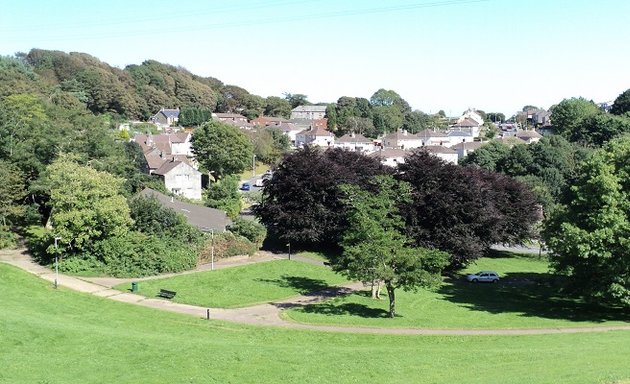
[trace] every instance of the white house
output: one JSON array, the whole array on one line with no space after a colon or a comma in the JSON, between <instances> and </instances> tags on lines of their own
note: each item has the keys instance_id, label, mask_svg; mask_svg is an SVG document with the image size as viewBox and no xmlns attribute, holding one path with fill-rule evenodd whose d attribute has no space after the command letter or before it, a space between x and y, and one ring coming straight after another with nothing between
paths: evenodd
<instances>
[{"instance_id":1,"label":"white house","mask_svg":"<svg viewBox=\"0 0 630 384\"><path fill-rule=\"evenodd\" d=\"M335 148L349 149L348 150L366 153L370 153L376 150L374 142L372 139L369 139L364 136L360 134L351 133L343 136L335 140L334 145Z\"/></svg>"},{"instance_id":2,"label":"white house","mask_svg":"<svg viewBox=\"0 0 630 384\"><path fill-rule=\"evenodd\" d=\"M452 146L451 149L455 150L458 156L458 160L460 160L484 145L488 142L462 142Z\"/></svg>"},{"instance_id":3,"label":"white house","mask_svg":"<svg viewBox=\"0 0 630 384\"><path fill-rule=\"evenodd\" d=\"M162 178L167 189L173 193L190 199L201 200L202 196L202 188L201 173L185 162L176 160L166 161L160 168L152 173L159 176Z\"/></svg>"},{"instance_id":4,"label":"white house","mask_svg":"<svg viewBox=\"0 0 630 384\"><path fill-rule=\"evenodd\" d=\"M437 157L449 163L456 164L458 163L458 155L456 151L450 148L442 146L423 146L420 150L426 151L432 155Z\"/></svg>"},{"instance_id":5,"label":"white house","mask_svg":"<svg viewBox=\"0 0 630 384\"><path fill-rule=\"evenodd\" d=\"M382 143L385 148L390 148L409 149L418 148L423 146L423 140L418 136L413 134L409 134L406 130L402 130L386 135L382 138Z\"/></svg>"},{"instance_id":6,"label":"white house","mask_svg":"<svg viewBox=\"0 0 630 384\"><path fill-rule=\"evenodd\" d=\"M472 143L475 138L470 130L460 129L451 128L448 134L448 143L443 146L451 147L454 145L461 143Z\"/></svg>"},{"instance_id":7,"label":"white house","mask_svg":"<svg viewBox=\"0 0 630 384\"><path fill-rule=\"evenodd\" d=\"M392 148L386 148L374 152L368 156L379 159L382 164L393 167L396 167L397 165L405 162L405 157L410 153L402 149Z\"/></svg>"},{"instance_id":8,"label":"white house","mask_svg":"<svg viewBox=\"0 0 630 384\"><path fill-rule=\"evenodd\" d=\"M447 132L441 131L436 131L428 129L423 130L417 133L418 138L422 141L422 145L440 145L447 146L451 143Z\"/></svg>"},{"instance_id":9,"label":"white house","mask_svg":"<svg viewBox=\"0 0 630 384\"><path fill-rule=\"evenodd\" d=\"M539 133L533 130L529 130L525 131L518 131L514 136L524 141L528 144L531 144L539 141L542 137Z\"/></svg>"},{"instance_id":10,"label":"white house","mask_svg":"<svg viewBox=\"0 0 630 384\"><path fill-rule=\"evenodd\" d=\"M480 114L475 111L477 110L473 109L470 108L464 112L458 119L458 123L460 123L466 119L470 119L476 122L478 126L480 126L484 124L484 120Z\"/></svg>"},{"instance_id":11,"label":"white house","mask_svg":"<svg viewBox=\"0 0 630 384\"><path fill-rule=\"evenodd\" d=\"M302 105L304 106L299 106L295 108L291 111L290 119L305 119L309 120L322 119L325 117L326 111L326 106L310 105Z\"/></svg>"},{"instance_id":12,"label":"white house","mask_svg":"<svg viewBox=\"0 0 630 384\"><path fill-rule=\"evenodd\" d=\"M309 128L311 129L304 130L296 134L295 146L300 147L306 145L311 145L323 147L333 147L335 140L334 134L322 128Z\"/></svg>"}]
</instances>

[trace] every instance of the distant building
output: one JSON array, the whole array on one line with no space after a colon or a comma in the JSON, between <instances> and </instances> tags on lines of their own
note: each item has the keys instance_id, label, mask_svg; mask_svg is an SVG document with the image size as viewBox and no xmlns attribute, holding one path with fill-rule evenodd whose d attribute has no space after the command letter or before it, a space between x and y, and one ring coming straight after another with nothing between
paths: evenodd
<instances>
[{"instance_id":1,"label":"distant building","mask_svg":"<svg viewBox=\"0 0 630 384\"><path fill-rule=\"evenodd\" d=\"M295 108L291 111L290 119L304 119L311 120L324 119L326 112L326 106L310 105L302 105L304 106L299 106Z\"/></svg>"},{"instance_id":2,"label":"distant building","mask_svg":"<svg viewBox=\"0 0 630 384\"><path fill-rule=\"evenodd\" d=\"M184 162L173 159L162 164L163 165L152 173L158 175L164 182L165 187L174 194L182 196L189 199L198 200L202 200L202 187L201 172L195 169L188 164Z\"/></svg>"},{"instance_id":3,"label":"distant building","mask_svg":"<svg viewBox=\"0 0 630 384\"><path fill-rule=\"evenodd\" d=\"M374 158L379 159L382 164L392 167L395 167L405 162L405 158L410 152L406 151L402 149L392 148L387 148L383 149L380 149L367 156Z\"/></svg>"},{"instance_id":4,"label":"distant building","mask_svg":"<svg viewBox=\"0 0 630 384\"><path fill-rule=\"evenodd\" d=\"M419 149L421 151L425 151L432 155L437 157L448 163L457 164L458 162L458 156L457 152L453 149L442 146L425 146Z\"/></svg>"},{"instance_id":5,"label":"distant building","mask_svg":"<svg viewBox=\"0 0 630 384\"><path fill-rule=\"evenodd\" d=\"M374 140L366 138L364 135L358 134L350 133L352 134L347 134L335 140L334 145L335 148L349 149L348 150L366 153L370 153L376 151Z\"/></svg>"},{"instance_id":6,"label":"distant building","mask_svg":"<svg viewBox=\"0 0 630 384\"><path fill-rule=\"evenodd\" d=\"M311 129L304 130L296 134L295 146L300 147L306 145L313 145L323 147L330 147L334 146L335 138L334 134L322 128L309 128Z\"/></svg>"},{"instance_id":7,"label":"distant building","mask_svg":"<svg viewBox=\"0 0 630 384\"><path fill-rule=\"evenodd\" d=\"M179 108L173 109L169 109L163 108L149 119L150 121L155 124L162 126L169 126L176 125L178 122L180 112Z\"/></svg>"},{"instance_id":8,"label":"distant building","mask_svg":"<svg viewBox=\"0 0 630 384\"><path fill-rule=\"evenodd\" d=\"M456 151L458 157L458 161L462 159L482 146L487 144L487 142L478 142L462 142L454 145L450 148Z\"/></svg>"},{"instance_id":9,"label":"distant building","mask_svg":"<svg viewBox=\"0 0 630 384\"><path fill-rule=\"evenodd\" d=\"M405 149L405 150L409 149L418 148L423 146L423 141L418 135L410 134L405 130L401 130L386 135L382 137L382 144L384 148Z\"/></svg>"}]
</instances>

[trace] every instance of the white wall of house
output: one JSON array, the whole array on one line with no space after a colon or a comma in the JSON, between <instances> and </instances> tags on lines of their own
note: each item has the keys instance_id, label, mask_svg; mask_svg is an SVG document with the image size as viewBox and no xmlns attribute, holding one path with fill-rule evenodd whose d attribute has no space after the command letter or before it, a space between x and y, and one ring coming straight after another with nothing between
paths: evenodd
<instances>
[{"instance_id":1,"label":"white wall of house","mask_svg":"<svg viewBox=\"0 0 630 384\"><path fill-rule=\"evenodd\" d=\"M456 164L458 163L458 156L457 152L453 152L455 153L433 153L433 155L449 163Z\"/></svg>"},{"instance_id":2,"label":"white wall of house","mask_svg":"<svg viewBox=\"0 0 630 384\"><path fill-rule=\"evenodd\" d=\"M343 149L365 153L372 153L377 149L373 142L368 143L366 142L360 142L356 143L352 142L335 142L333 147Z\"/></svg>"},{"instance_id":3,"label":"white wall of house","mask_svg":"<svg viewBox=\"0 0 630 384\"><path fill-rule=\"evenodd\" d=\"M381 159L381 163L388 166L393 167L399 166L397 165L405 162L405 160L404 156L393 156L391 157L384 157Z\"/></svg>"},{"instance_id":4,"label":"white wall of house","mask_svg":"<svg viewBox=\"0 0 630 384\"><path fill-rule=\"evenodd\" d=\"M174 155L180 155L193 156L192 148L191 143L189 140L188 142L180 143L171 143L171 153Z\"/></svg>"},{"instance_id":5,"label":"white wall of house","mask_svg":"<svg viewBox=\"0 0 630 384\"><path fill-rule=\"evenodd\" d=\"M168 172L163 176L166 189L178 195L180 195L190 199L201 200L202 196L201 179L201 173L185 163L180 163L180 164Z\"/></svg>"}]
</instances>

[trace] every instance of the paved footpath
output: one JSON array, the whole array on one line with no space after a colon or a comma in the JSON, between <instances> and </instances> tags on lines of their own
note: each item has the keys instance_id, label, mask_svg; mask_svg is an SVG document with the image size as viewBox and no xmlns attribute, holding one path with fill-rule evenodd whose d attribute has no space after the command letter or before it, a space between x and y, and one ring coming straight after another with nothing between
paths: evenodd
<instances>
[{"instance_id":1,"label":"paved footpath","mask_svg":"<svg viewBox=\"0 0 630 384\"><path fill-rule=\"evenodd\" d=\"M168 311L205 318L209 309L211 319L221 320L253 325L315 330L321 331L375 334L422 335L520 335L603 332L618 330L630 330L630 325L590 327L544 328L520 329L437 329L358 327L301 324L282 319L280 315L283 309L320 302L336 296L350 293L363 288L361 283L349 283L341 286L333 287L323 291L274 302L236 309L207 308L151 298L112 289L113 285L129 280L129 281L138 279L81 278L59 274L58 284L64 287L117 301ZM55 272L33 262L25 250L0 250L0 261L18 267L53 283L55 279ZM261 253L254 257L219 261L214 264L216 269L267 261L283 257L271 254ZM192 273L206 270L210 268L205 265L194 271L185 272Z\"/></svg>"}]
</instances>

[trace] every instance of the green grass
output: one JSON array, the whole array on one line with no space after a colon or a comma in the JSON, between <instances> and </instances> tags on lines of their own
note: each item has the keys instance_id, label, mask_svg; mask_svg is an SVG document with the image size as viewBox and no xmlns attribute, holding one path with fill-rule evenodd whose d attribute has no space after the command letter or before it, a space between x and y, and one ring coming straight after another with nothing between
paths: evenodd
<instances>
[{"instance_id":1,"label":"green grass","mask_svg":"<svg viewBox=\"0 0 630 384\"><path fill-rule=\"evenodd\" d=\"M260 162L256 162L256 175L260 176L264 174L266 171L270 169L271 168L267 165ZM249 167L249 168L241 173L240 178L242 180L247 180L251 178L252 178L252 171L251 162L250 160Z\"/></svg>"},{"instance_id":2,"label":"green grass","mask_svg":"<svg viewBox=\"0 0 630 384\"><path fill-rule=\"evenodd\" d=\"M155 297L160 289L175 290L177 294L173 301L207 307L216 307L227 308L244 306L286 298L324 289L331 285L347 282L345 278L325 268L300 262L285 260L278 260L244 266L196 273L161 279L143 281L139 282L140 294L149 297ZM121 290L127 290L131 284L123 284L114 288Z\"/></svg>"},{"instance_id":3,"label":"green grass","mask_svg":"<svg viewBox=\"0 0 630 384\"><path fill-rule=\"evenodd\" d=\"M397 317L393 319L388 318L388 296L383 289L382 300L373 300L366 291L326 302L289 310L283 314L288 319L303 323L396 327L435 328L527 328L581 326L590 326L606 324L622 324L630 322L630 314L586 305L559 292L559 284L548 272L547 262L536 257L495 253L493 257L483 258L465 270L462 274L476 272L480 270L496 270L503 279L497 284L468 284L461 275L447 280L443 285L434 291L421 290L415 293L396 290Z\"/></svg>"},{"instance_id":4,"label":"green grass","mask_svg":"<svg viewBox=\"0 0 630 384\"><path fill-rule=\"evenodd\" d=\"M0 316L0 378L1 384L130 383L341 383L485 383L620 383L630 378L630 332L621 331L595 334L564 334L560 335L464 337L369 335L331 333L244 326L200 319L121 303L60 288L56 291L47 282L27 273L0 263L0 290L2 294Z\"/></svg>"},{"instance_id":5,"label":"green grass","mask_svg":"<svg viewBox=\"0 0 630 384\"><path fill-rule=\"evenodd\" d=\"M315 260L325 262L329 260L325 253L321 252L306 251L302 251L297 253L297 257L298 256Z\"/></svg>"}]
</instances>

